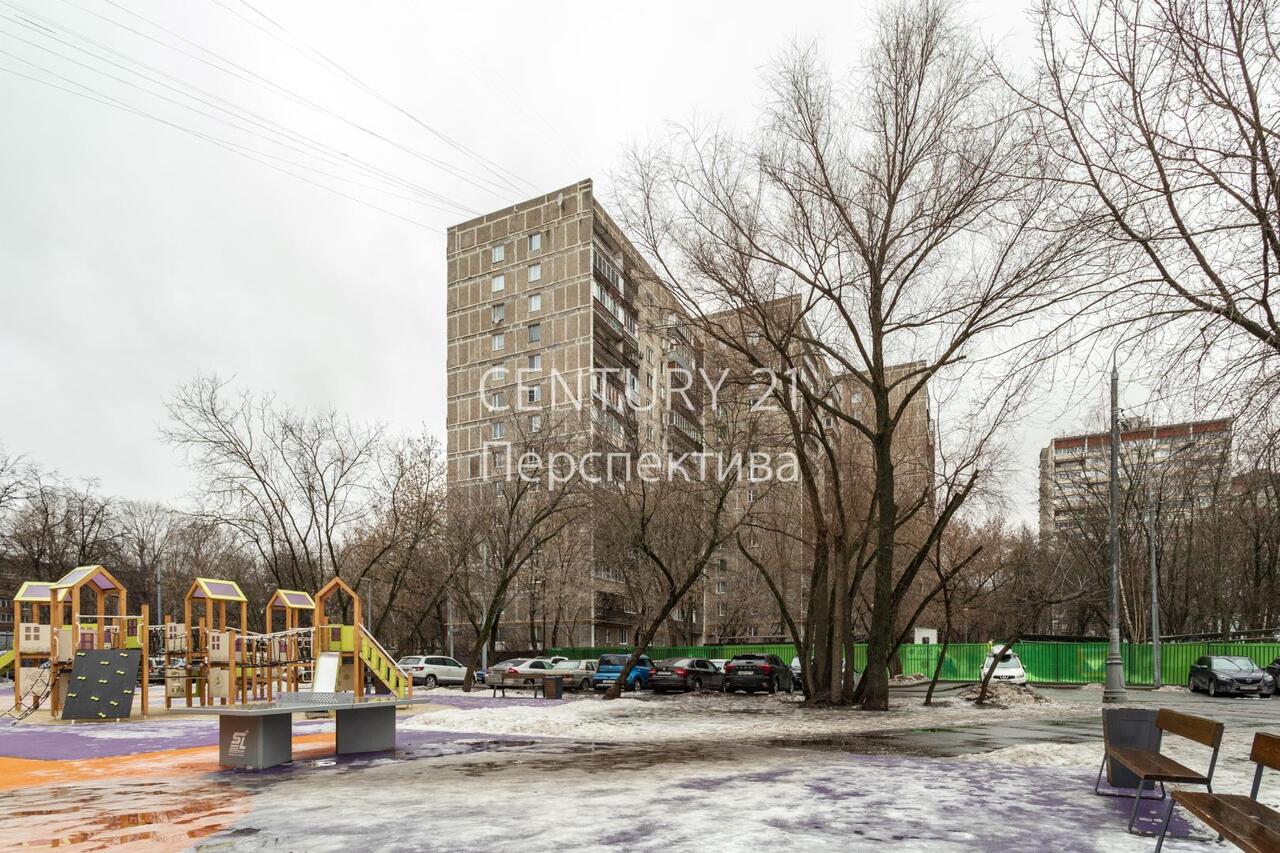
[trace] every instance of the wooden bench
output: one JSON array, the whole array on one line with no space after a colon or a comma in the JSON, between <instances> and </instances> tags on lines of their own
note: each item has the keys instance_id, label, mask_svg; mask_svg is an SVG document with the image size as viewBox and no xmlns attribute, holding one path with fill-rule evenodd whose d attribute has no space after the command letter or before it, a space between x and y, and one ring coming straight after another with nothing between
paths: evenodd
<instances>
[{"instance_id":1,"label":"wooden bench","mask_svg":"<svg viewBox=\"0 0 1280 853\"><path fill-rule=\"evenodd\" d=\"M1280 769L1280 736L1260 732L1256 734L1251 749L1250 758L1256 765L1252 788L1249 795L1228 795L1196 791L1174 791L1170 812L1177 805L1181 805L1189 812L1236 846L1251 853L1272 853L1280 850L1280 813L1257 801L1264 766L1273 770ZM1155 849L1157 853L1161 850L1168 825L1167 820Z\"/></svg>"},{"instance_id":2,"label":"wooden bench","mask_svg":"<svg viewBox=\"0 0 1280 853\"><path fill-rule=\"evenodd\" d=\"M506 688L521 689L531 689L533 697L537 698L540 692L545 699L545 691L544 676L540 673L522 673L507 680L505 674L499 675L497 681L492 680L493 675L491 672L486 684L492 688L492 697L496 698L500 693L505 699L505 692Z\"/></svg>"},{"instance_id":3,"label":"wooden bench","mask_svg":"<svg viewBox=\"0 0 1280 853\"><path fill-rule=\"evenodd\" d=\"M1134 802L1127 830L1133 834L1152 835L1156 833L1135 832L1134 825L1141 799L1162 800L1166 798L1165 783L1202 785L1211 792L1212 779L1225 726L1216 721L1161 708L1157 714L1156 725L1161 732L1176 735L1210 747L1212 752L1207 772L1202 774L1156 751L1123 747L1106 747L1095 786L1095 793L1103 796L1132 797ZM1101 791L1102 776L1109 762L1123 766L1138 778L1139 782L1134 795ZM1150 784L1153 793L1157 784L1160 788L1160 797L1143 797L1143 791ZM1165 832L1173 806L1171 801L1161 833ZM1104 739L1106 735L1107 720L1104 714Z\"/></svg>"}]
</instances>

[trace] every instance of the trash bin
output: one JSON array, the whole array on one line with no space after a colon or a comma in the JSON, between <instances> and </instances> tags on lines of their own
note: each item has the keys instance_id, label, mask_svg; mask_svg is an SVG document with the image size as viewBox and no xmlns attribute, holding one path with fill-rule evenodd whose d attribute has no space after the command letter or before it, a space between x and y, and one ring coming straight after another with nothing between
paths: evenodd
<instances>
[{"instance_id":1,"label":"trash bin","mask_svg":"<svg viewBox=\"0 0 1280 853\"><path fill-rule=\"evenodd\" d=\"M1104 741L1107 746L1124 747L1155 751L1160 749L1162 732L1156 725L1157 711L1131 708L1103 708ZM1112 787L1137 789L1140 780L1133 772L1122 766L1107 762L1107 781Z\"/></svg>"},{"instance_id":2,"label":"trash bin","mask_svg":"<svg viewBox=\"0 0 1280 853\"><path fill-rule=\"evenodd\" d=\"M562 699L564 692L564 680L562 676L550 676L544 678L543 683L544 691L544 699Z\"/></svg>"}]
</instances>

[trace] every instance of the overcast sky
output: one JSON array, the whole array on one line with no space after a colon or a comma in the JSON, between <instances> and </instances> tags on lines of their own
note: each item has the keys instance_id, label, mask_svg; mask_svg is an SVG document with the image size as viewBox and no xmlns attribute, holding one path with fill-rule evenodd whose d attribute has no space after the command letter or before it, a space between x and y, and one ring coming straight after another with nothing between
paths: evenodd
<instances>
[{"instance_id":1,"label":"overcast sky","mask_svg":"<svg viewBox=\"0 0 1280 853\"><path fill-rule=\"evenodd\" d=\"M408 432L425 426L443 437L445 360L445 227L470 217L591 176L607 199L610 175L628 144L660 134L665 122L699 118L745 128L758 113L760 70L793 41L815 41L836 68L849 65L867 29L872 3L795 3L338 3L319 0L0 0L0 283L0 444L68 476L98 478L105 492L124 497L177 501L190 485L178 455L157 437L167 396L198 372L216 373L296 406L329 407ZM1027 62L1031 29L1017 4L994 0L963 5L978 28L1014 62ZM1015 500L1032 517L1036 452L1057 427L1040 417L1026 426ZM110 106L18 76L14 72L117 103ZM316 181L386 209L385 213L307 182ZM214 143L210 138L291 172L293 177Z\"/></svg>"}]
</instances>

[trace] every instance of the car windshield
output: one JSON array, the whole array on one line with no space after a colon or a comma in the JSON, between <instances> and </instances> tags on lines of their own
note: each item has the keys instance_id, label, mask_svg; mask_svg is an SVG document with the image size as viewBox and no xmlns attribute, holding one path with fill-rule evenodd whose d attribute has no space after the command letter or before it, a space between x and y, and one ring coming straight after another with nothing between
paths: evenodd
<instances>
[{"instance_id":1,"label":"car windshield","mask_svg":"<svg viewBox=\"0 0 1280 853\"><path fill-rule=\"evenodd\" d=\"M623 654L612 654L608 655L603 655L598 663L602 666L624 666L630 656Z\"/></svg>"},{"instance_id":2,"label":"car windshield","mask_svg":"<svg viewBox=\"0 0 1280 853\"><path fill-rule=\"evenodd\" d=\"M515 659L514 660L504 661L496 665L499 667L518 667L527 663L528 659Z\"/></svg>"},{"instance_id":3,"label":"car windshield","mask_svg":"<svg viewBox=\"0 0 1280 853\"><path fill-rule=\"evenodd\" d=\"M553 668L560 670L571 670L579 668L581 661L571 660L564 660L566 661L561 661L555 664Z\"/></svg>"},{"instance_id":4,"label":"car windshield","mask_svg":"<svg viewBox=\"0 0 1280 853\"><path fill-rule=\"evenodd\" d=\"M738 655L733 658L733 661L739 661L751 663L765 662L766 658L764 655Z\"/></svg>"},{"instance_id":5,"label":"car windshield","mask_svg":"<svg viewBox=\"0 0 1280 853\"><path fill-rule=\"evenodd\" d=\"M409 656L400 659L399 664L404 665L414 665L418 664L422 661L422 657L418 656Z\"/></svg>"},{"instance_id":6,"label":"car windshield","mask_svg":"<svg viewBox=\"0 0 1280 853\"><path fill-rule=\"evenodd\" d=\"M687 666L691 664L691 659L685 658L669 658L667 659L659 660L656 666L663 667Z\"/></svg>"},{"instance_id":7,"label":"car windshield","mask_svg":"<svg viewBox=\"0 0 1280 853\"><path fill-rule=\"evenodd\" d=\"M1215 658L1213 661L1213 668L1226 671L1252 671L1254 668L1252 661L1246 658Z\"/></svg>"}]
</instances>

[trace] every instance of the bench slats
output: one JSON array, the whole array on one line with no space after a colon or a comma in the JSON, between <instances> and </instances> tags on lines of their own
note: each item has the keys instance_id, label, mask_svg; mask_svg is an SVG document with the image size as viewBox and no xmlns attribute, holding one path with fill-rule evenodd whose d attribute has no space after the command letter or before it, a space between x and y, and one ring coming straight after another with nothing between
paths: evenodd
<instances>
[{"instance_id":1,"label":"bench slats","mask_svg":"<svg viewBox=\"0 0 1280 853\"><path fill-rule=\"evenodd\" d=\"M1178 712L1163 707L1158 711L1156 726L1163 731L1169 732L1213 748L1219 745L1224 729L1224 724L1214 720Z\"/></svg>"},{"instance_id":2,"label":"bench slats","mask_svg":"<svg viewBox=\"0 0 1280 853\"><path fill-rule=\"evenodd\" d=\"M1207 777L1164 755L1134 748L1113 747L1107 750L1109 756L1132 771L1143 780L1154 782L1189 783L1204 784L1208 781Z\"/></svg>"},{"instance_id":3,"label":"bench slats","mask_svg":"<svg viewBox=\"0 0 1280 853\"><path fill-rule=\"evenodd\" d=\"M1173 792L1173 800L1232 843L1250 853L1273 853L1280 850L1280 814L1244 795L1223 795L1204 792L1179 790Z\"/></svg>"},{"instance_id":4,"label":"bench slats","mask_svg":"<svg viewBox=\"0 0 1280 853\"><path fill-rule=\"evenodd\" d=\"M1263 732L1255 733L1250 755L1250 760L1256 764L1260 764L1272 770L1280 770L1280 736Z\"/></svg>"}]
</instances>

